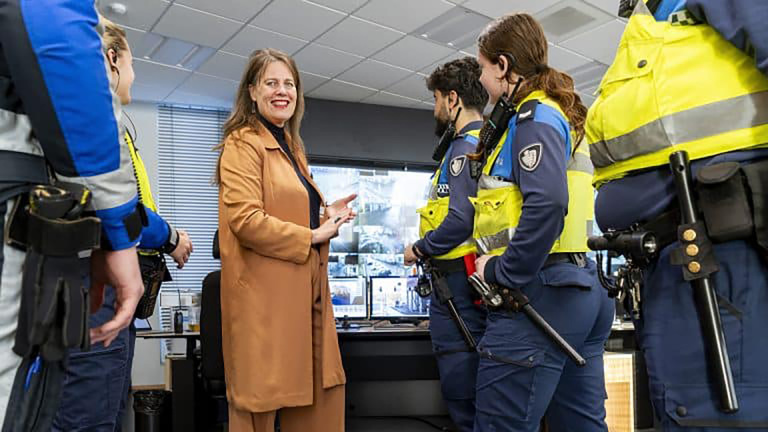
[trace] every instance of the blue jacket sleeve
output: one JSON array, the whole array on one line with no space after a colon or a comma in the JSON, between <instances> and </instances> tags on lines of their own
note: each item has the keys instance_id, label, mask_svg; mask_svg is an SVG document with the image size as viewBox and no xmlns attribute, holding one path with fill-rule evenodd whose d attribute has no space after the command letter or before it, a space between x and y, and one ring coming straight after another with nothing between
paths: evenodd
<instances>
[{"instance_id":1,"label":"blue jacket sleeve","mask_svg":"<svg viewBox=\"0 0 768 432\"><path fill-rule=\"evenodd\" d=\"M125 249L138 243L140 238L129 234L124 220L135 211L138 202L129 154L119 130L120 103L110 89L108 73L101 50L101 41L96 29L98 20L93 1L67 0L36 1L31 0L0 0L0 55L4 56L10 77L37 139L47 160L60 180L82 184L91 190L93 211L102 220L104 247L111 249Z\"/></svg>"},{"instance_id":2,"label":"blue jacket sleeve","mask_svg":"<svg viewBox=\"0 0 768 432\"><path fill-rule=\"evenodd\" d=\"M143 228L141 240L138 248L145 249L150 249L159 250L167 243L170 233L170 226L162 217L145 206L145 211L147 215L148 225Z\"/></svg>"},{"instance_id":3,"label":"blue jacket sleeve","mask_svg":"<svg viewBox=\"0 0 768 432\"><path fill-rule=\"evenodd\" d=\"M532 146L540 146L541 152L538 164L531 170L522 168L519 162L513 165L513 180L520 188L523 198L522 214L514 234L504 254L488 261L483 275L487 281L509 287L520 288L529 283L542 267L555 241L561 235L568 206L568 195L566 169L566 141L561 132L548 124L530 120L518 124L516 133L512 143L515 160L519 160L519 155Z\"/></svg>"},{"instance_id":4,"label":"blue jacket sleeve","mask_svg":"<svg viewBox=\"0 0 768 432\"><path fill-rule=\"evenodd\" d=\"M768 27L766 23L768 19L768 3L764 0L687 0L687 7L690 12L699 19L706 22L720 33L724 38L749 55L755 58L756 64L759 70L768 76Z\"/></svg>"},{"instance_id":5,"label":"blue jacket sleeve","mask_svg":"<svg viewBox=\"0 0 768 432\"><path fill-rule=\"evenodd\" d=\"M463 164L461 170L456 174L448 172L449 196L449 208L447 216L436 229L427 233L424 238L414 243L418 249L429 256L433 256L445 254L461 244L471 237L472 233L474 214L474 208L468 198L476 196L477 190L477 182L471 178L468 160L466 155L475 151L475 145L463 139L453 142L448 167L453 161Z\"/></svg>"}]
</instances>

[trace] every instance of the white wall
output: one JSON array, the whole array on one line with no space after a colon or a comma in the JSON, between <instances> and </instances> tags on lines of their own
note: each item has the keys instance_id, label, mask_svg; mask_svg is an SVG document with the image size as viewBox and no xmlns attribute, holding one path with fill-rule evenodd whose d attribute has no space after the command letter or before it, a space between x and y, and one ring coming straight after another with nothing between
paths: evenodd
<instances>
[{"instance_id":1,"label":"white wall","mask_svg":"<svg viewBox=\"0 0 768 432\"><path fill-rule=\"evenodd\" d=\"M125 111L133 122L136 134L136 146L148 172L152 189L155 193L158 189L158 179L157 108L155 104L140 102L135 102L125 108ZM136 386L151 385L164 385L163 367L160 360L160 341L156 339L152 340L146 340L137 338L132 373L132 385ZM160 329L159 314L155 313L150 319L153 329ZM133 132L133 127L127 121L129 129Z\"/></svg>"}]
</instances>

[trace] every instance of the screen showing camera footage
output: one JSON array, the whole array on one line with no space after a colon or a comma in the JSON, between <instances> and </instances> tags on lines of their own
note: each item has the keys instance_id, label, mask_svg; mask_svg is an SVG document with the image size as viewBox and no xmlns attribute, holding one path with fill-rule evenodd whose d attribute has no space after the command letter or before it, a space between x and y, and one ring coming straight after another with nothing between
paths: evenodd
<instances>
[{"instance_id":1,"label":"screen showing camera footage","mask_svg":"<svg viewBox=\"0 0 768 432\"><path fill-rule=\"evenodd\" d=\"M355 221L342 227L337 237L331 240L329 263L329 277L340 277L405 276L408 270L403 265L403 252L405 244L417 240L419 217L416 210L425 204L431 173L415 171L408 172L399 170L354 168L313 165L311 169L315 181L329 203L356 192L359 196L350 205L358 214Z\"/></svg>"},{"instance_id":2,"label":"screen showing camera footage","mask_svg":"<svg viewBox=\"0 0 768 432\"><path fill-rule=\"evenodd\" d=\"M417 293L415 289L418 278L414 276L408 277L375 277L371 278L371 318L407 317L422 318L428 317L429 313L429 298L421 298Z\"/></svg>"},{"instance_id":3,"label":"screen showing camera footage","mask_svg":"<svg viewBox=\"0 0 768 432\"><path fill-rule=\"evenodd\" d=\"M361 278L329 278L329 286L334 314L335 318L367 318L367 297L365 287L365 280Z\"/></svg>"}]
</instances>

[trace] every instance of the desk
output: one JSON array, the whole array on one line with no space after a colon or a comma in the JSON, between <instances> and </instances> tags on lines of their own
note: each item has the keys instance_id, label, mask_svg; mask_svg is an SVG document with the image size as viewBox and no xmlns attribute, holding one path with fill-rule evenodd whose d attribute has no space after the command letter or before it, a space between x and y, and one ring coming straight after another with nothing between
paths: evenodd
<instances>
[{"instance_id":1,"label":"desk","mask_svg":"<svg viewBox=\"0 0 768 432\"><path fill-rule=\"evenodd\" d=\"M137 337L149 339L181 338L186 339L186 357L182 360L175 360L171 369L172 391L172 431L177 432L195 432L195 403L196 399L195 384L195 366L194 351L200 336L199 332L189 332L177 333L169 331L143 331L137 333Z\"/></svg>"}]
</instances>

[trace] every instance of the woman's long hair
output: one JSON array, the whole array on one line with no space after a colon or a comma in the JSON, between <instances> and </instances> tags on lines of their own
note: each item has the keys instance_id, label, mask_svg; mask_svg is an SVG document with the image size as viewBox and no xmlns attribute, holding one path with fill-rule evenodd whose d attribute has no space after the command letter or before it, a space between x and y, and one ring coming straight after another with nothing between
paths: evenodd
<instances>
[{"instance_id":1,"label":"woman's long hair","mask_svg":"<svg viewBox=\"0 0 768 432\"><path fill-rule=\"evenodd\" d=\"M297 161L306 161L303 141L300 135L300 126L305 110L305 103L303 93L303 88L296 63L288 54L272 49L263 49L252 52L240 82L231 114L223 127L223 141L213 149L221 153L228 137L233 133L246 127L257 133L264 130L262 117L255 102L250 97L249 85L258 85L268 65L277 61L283 62L290 70L293 76L296 89L296 106L294 114L286 123L285 129L287 134L290 138L289 143L290 149ZM220 171L221 155L220 153L215 176L215 183L220 183Z\"/></svg>"},{"instance_id":2,"label":"woman's long hair","mask_svg":"<svg viewBox=\"0 0 768 432\"><path fill-rule=\"evenodd\" d=\"M509 62L508 71L521 75L524 79L512 102L515 106L534 90L541 90L558 103L568 119L575 138L574 150L584 136L584 127L587 113L587 109L574 89L573 80L569 75L548 66L548 45L542 27L531 15L523 13L505 15L491 22L478 37L479 52L495 65L503 54ZM477 149L480 154L485 149ZM510 82L509 74L506 78Z\"/></svg>"}]
</instances>

